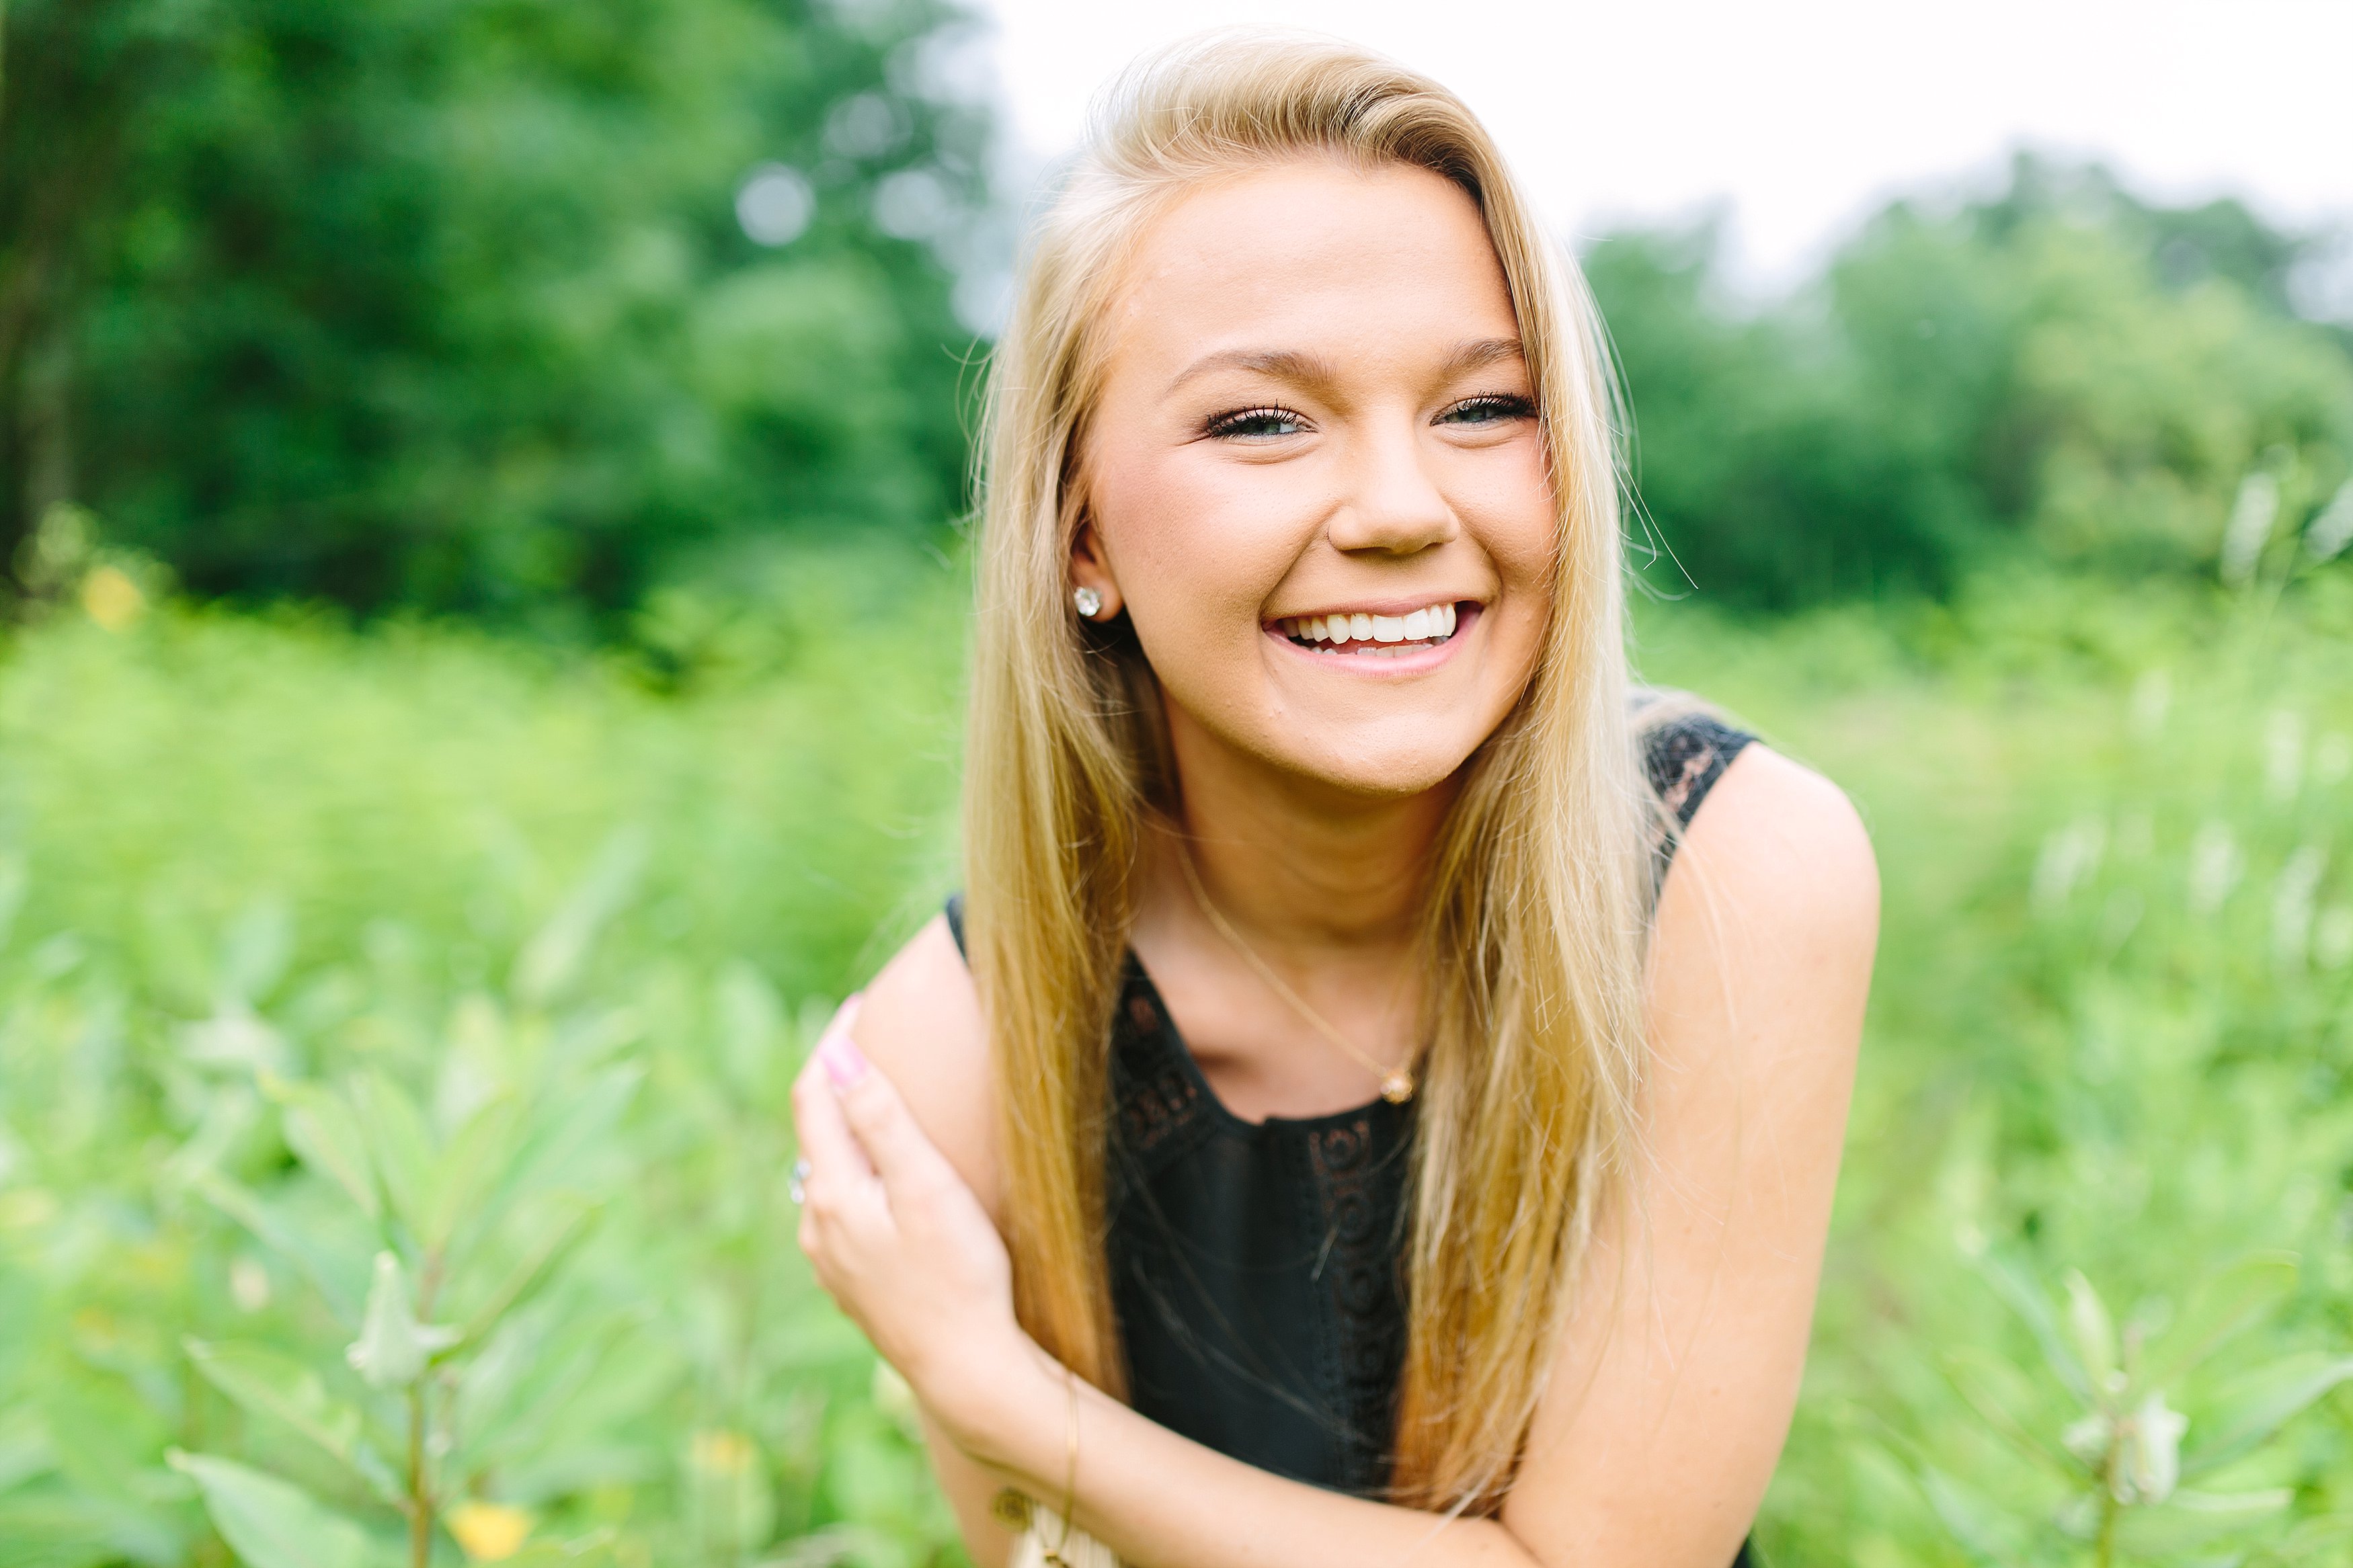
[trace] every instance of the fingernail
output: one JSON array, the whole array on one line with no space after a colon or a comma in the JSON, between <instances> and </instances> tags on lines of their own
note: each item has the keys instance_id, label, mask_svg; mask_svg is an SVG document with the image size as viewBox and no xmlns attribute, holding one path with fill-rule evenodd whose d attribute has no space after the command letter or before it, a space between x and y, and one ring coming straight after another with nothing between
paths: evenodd
<instances>
[{"instance_id":1,"label":"fingernail","mask_svg":"<svg viewBox=\"0 0 2353 1568\"><path fill-rule=\"evenodd\" d=\"M830 1035L818 1049L819 1059L828 1078L837 1089L847 1088L858 1081L868 1071L869 1064L846 1030L839 1030Z\"/></svg>"}]
</instances>

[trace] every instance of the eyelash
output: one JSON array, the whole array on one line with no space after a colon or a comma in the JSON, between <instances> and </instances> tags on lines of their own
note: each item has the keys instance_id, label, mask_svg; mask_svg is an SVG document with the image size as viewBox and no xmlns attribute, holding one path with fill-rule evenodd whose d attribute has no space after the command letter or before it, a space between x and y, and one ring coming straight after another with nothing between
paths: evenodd
<instances>
[{"instance_id":1,"label":"eyelash","mask_svg":"<svg viewBox=\"0 0 2353 1568\"><path fill-rule=\"evenodd\" d=\"M1205 434L1214 437L1249 438L1240 427L1246 424L1261 420L1279 420L1303 426L1303 417L1292 410L1271 405L1253 406L1231 411L1213 416L1205 426ZM1274 433L1276 437L1292 432ZM1266 438L1266 433L1261 433L1258 438Z\"/></svg>"},{"instance_id":2,"label":"eyelash","mask_svg":"<svg viewBox=\"0 0 2353 1568\"><path fill-rule=\"evenodd\" d=\"M1521 395L1495 394L1475 395L1457 403L1439 417L1442 420L1469 410L1479 410L1501 418L1523 418L1534 416L1535 409L1531 400Z\"/></svg>"},{"instance_id":3,"label":"eyelash","mask_svg":"<svg viewBox=\"0 0 2353 1568\"><path fill-rule=\"evenodd\" d=\"M1303 426L1304 417L1293 410L1280 405L1265 405L1234 410L1213 416L1204 426L1204 433L1211 437L1250 439L1279 438L1294 431L1262 433L1255 437L1245 435L1240 427L1254 421L1279 420ZM1499 418L1532 417L1535 411L1530 399L1515 395L1478 395L1459 401L1439 415L1439 422L1453 422L1453 416L1474 410Z\"/></svg>"}]
</instances>

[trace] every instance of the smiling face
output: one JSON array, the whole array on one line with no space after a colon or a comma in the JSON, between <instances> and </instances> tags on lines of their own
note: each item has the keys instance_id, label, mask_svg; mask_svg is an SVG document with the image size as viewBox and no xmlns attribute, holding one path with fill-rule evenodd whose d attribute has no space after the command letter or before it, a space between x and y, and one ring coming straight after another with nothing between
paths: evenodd
<instances>
[{"instance_id":1,"label":"smiling face","mask_svg":"<svg viewBox=\"0 0 2353 1568\"><path fill-rule=\"evenodd\" d=\"M1548 618L1556 508L1507 284L1473 201L1450 182L1419 168L1308 159L1274 164L1192 191L1145 233L1110 319L1105 382L1090 422L1082 471L1088 523L1075 547L1071 580L1103 595L1105 617L1124 609L1166 699L1180 759L1207 745L1233 758L1357 795L1396 797L1448 780L1511 710L1532 673Z\"/></svg>"}]
</instances>

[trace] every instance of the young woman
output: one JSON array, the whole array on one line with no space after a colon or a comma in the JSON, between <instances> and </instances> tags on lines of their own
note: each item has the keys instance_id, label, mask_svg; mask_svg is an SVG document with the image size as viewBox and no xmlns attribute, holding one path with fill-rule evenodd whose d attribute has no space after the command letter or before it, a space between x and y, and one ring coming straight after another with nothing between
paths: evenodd
<instances>
[{"instance_id":1,"label":"young woman","mask_svg":"<svg viewBox=\"0 0 2353 1568\"><path fill-rule=\"evenodd\" d=\"M1779 1452L1799 1382L1876 929L1876 874L1857 818L1837 789L1695 707L1630 690L1605 356L1573 264L1546 242L1484 131L1438 85L1335 42L1222 35L1132 72L1039 233L992 372L965 815L967 888L836 1021L797 1089L804 1246L824 1284L913 1388L974 1559L1223 1568L1457 1563L1719 1568L1736 1559Z\"/></svg>"}]
</instances>

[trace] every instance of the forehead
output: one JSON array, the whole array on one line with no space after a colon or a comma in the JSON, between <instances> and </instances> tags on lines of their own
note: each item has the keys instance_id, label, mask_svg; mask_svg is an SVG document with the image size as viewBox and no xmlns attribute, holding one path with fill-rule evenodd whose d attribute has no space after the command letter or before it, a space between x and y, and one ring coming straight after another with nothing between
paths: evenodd
<instances>
[{"instance_id":1,"label":"forehead","mask_svg":"<svg viewBox=\"0 0 2353 1568\"><path fill-rule=\"evenodd\" d=\"M1380 360L1441 343L1449 349L1466 338L1515 336L1509 289L1475 204L1458 185L1425 169L1392 163L1360 168L1335 158L1310 157L1278 163L1212 182L1186 193L1141 235L1110 318L1109 368L1114 381L1226 349L1320 351L1353 360Z\"/></svg>"}]
</instances>

